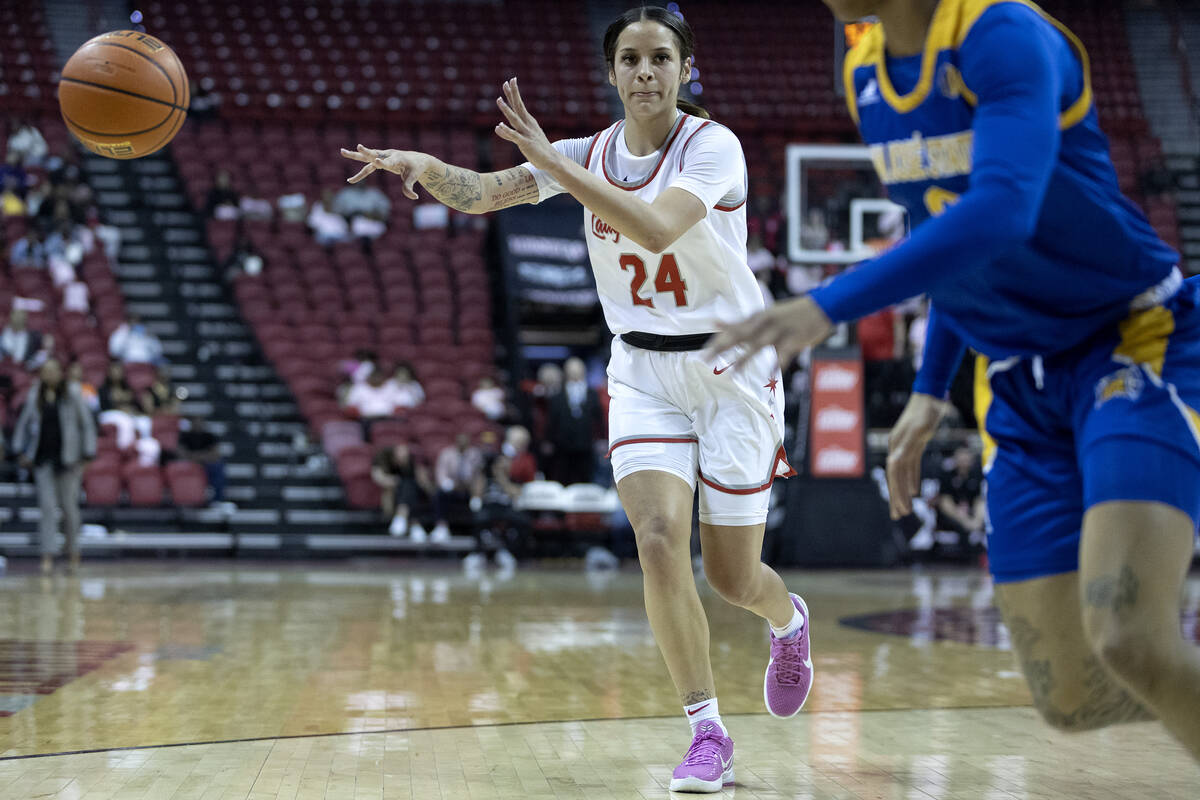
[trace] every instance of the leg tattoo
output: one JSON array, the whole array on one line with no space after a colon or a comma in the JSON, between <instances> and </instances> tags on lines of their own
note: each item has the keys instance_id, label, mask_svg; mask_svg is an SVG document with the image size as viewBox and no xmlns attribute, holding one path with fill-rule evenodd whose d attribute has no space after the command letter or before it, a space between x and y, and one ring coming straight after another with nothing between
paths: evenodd
<instances>
[{"instance_id":1,"label":"leg tattoo","mask_svg":"<svg viewBox=\"0 0 1200 800\"><path fill-rule=\"evenodd\" d=\"M1139 590L1139 580L1131 568L1126 564L1117 575L1104 575L1094 579L1087 584L1085 591L1086 602L1090 606L1101 609L1110 610L1118 614L1124 610L1133 607L1137 602Z\"/></svg>"},{"instance_id":2,"label":"leg tattoo","mask_svg":"<svg viewBox=\"0 0 1200 800\"><path fill-rule=\"evenodd\" d=\"M682 696L682 703L686 706L707 700L712 699L713 695L712 693L706 690L688 692L687 694Z\"/></svg>"}]
</instances>

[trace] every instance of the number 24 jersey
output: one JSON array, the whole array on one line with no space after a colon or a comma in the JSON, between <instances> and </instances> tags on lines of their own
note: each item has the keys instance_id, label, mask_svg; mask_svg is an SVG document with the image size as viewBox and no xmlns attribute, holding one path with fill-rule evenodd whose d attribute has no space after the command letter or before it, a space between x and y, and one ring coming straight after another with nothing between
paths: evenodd
<instances>
[{"instance_id":1,"label":"number 24 jersey","mask_svg":"<svg viewBox=\"0 0 1200 800\"><path fill-rule=\"evenodd\" d=\"M764 307L761 291L747 263L746 238L747 174L740 142L730 130L714 122L680 112L661 149L645 156L633 156L625 145L623 120L590 137L556 141L554 148L614 186L652 204L666 188L680 188L700 198L707 210L706 216L658 255L628 239L589 209L584 208L584 232L606 322L614 335L636 330L666 336L715 332L718 323L740 320ZM549 174L525 163L539 186L539 202L565 191Z\"/></svg>"}]
</instances>

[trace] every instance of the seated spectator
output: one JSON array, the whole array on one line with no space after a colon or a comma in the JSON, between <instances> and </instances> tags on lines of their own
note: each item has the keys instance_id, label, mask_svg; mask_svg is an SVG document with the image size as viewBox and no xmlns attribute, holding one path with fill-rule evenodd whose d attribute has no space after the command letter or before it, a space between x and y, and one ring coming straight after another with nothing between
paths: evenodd
<instances>
[{"instance_id":1,"label":"seated spectator","mask_svg":"<svg viewBox=\"0 0 1200 800\"><path fill-rule=\"evenodd\" d=\"M232 185L232 179L230 173L224 169L216 174L213 185L208 193L205 205L205 212L207 217L219 219L236 219L240 213L239 207L241 198L240 194Z\"/></svg>"},{"instance_id":2,"label":"seated spectator","mask_svg":"<svg viewBox=\"0 0 1200 800\"><path fill-rule=\"evenodd\" d=\"M13 362L31 370L35 358L42 347L42 333L27 329L27 312L23 309L13 309L6 325L0 333L0 360Z\"/></svg>"},{"instance_id":3,"label":"seated spectator","mask_svg":"<svg viewBox=\"0 0 1200 800\"><path fill-rule=\"evenodd\" d=\"M23 237L13 244L10 253L10 265L14 268L45 268L47 255L44 242L41 232L36 227L29 230Z\"/></svg>"},{"instance_id":4,"label":"seated spectator","mask_svg":"<svg viewBox=\"0 0 1200 800\"><path fill-rule=\"evenodd\" d=\"M54 189L53 185L48 179L39 182L26 193L24 198L25 214L30 217L38 217L44 205L48 210L52 205Z\"/></svg>"},{"instance_id":5,"label":"seated spectator","mask_svg":"<svg viewBox=\"0 0 1200 800\"><path fill-rule=\"evenodd\" d=\"M308 205L305 195L299 191L278 197L276 204L280 219L285 222L294 223L304 223L307 213Z\"/></svg>"},{"instance_id":6,"label":"seated spectator","mask_svg":"<svg viewBox=\"0 0 1200 800\"><path fill-rule=\"evenodd\" d=\"M99 421L101 425L113 425L116 429L118 449L125 450L132 448L140 439L151 437L152 423L150 417L145 414L134 391L125 377L124 365L120 361L114 360L109 363L105 381L98 391L98 396L100 409Z\"/></svg>"},{"instance_id":7,"label":"seated spectator","mask_svg":"<svg viewBox=\"0 0 1200 800\"><path fill-rule=\"evenodd\" d=\"M146 329L139 316L131 314L126 321L113 332L109 338L108 347L110 357L125 363L139 363L158 364L163 361L162 346L160 340Z\"/></svg>"},{"instance_id":8,"label":"seated spectator","mask_svg":"<svg viewBox=\"0 0 1200 800\"><path fill-rule=\"evenodd\" d=\"M26 365L28 369L35 370L40 369L47 361L56 357L56 343L53 335L48 333L43 335L39 344L38 349L29 360Z\"/></svg>"},{"instance_id":9,"label":"seated spectator","mask_svg":"<svg viewBox=\"0 0 1200 800\"><path fill-rule=\"evenodd\" d=\"M416 378L413 370L410 364L402 362L397 365L389 383L394 394L397 408L413 408L423 403L425 399L425 394L423 388Z\"/></svg>"},{"instance_id":10,"label":"seated spectator","mask_svg":"<svg viewBox=\"0 0 1200 800\"><path fill-rule=\"evenodd\" d=\"M376 367L366 381L354 384L346 395L344 401L344 406L356 416L366 422L393 416L396 410L396 395L389 384L386 370L381 367Z\"/></svg>"},{"instance_id":11,"label":"seated spectator","mask_svg":"<svg viewBox=\"0 0 1200 800\"><path fill-rule=\"evenodd\" d=\"M515 485L519 486L537 479L537 466L536 459L530 450L531 436L529 430L519 425L509 426L506 431L505 440L501 448L501 453L508 461L508 478Z\"/></svg>"},{"instance_id":12,"label":"seated spectator","mask_svg":"<svg viewBox=\"0 0 1200 800\"><path fill-rule=\"evenodd\" d=\"M100 405L99 397L97 388L86 379L81 363L78 361L74 361L69 364L67 374L68 381L77 385L85 405L94 416L99 413Z\"/></svg>"},{"instance_id":13,"label":"seated spectator","mask_svg":"<svg viewBox=\"0 0 1200 800\"><path fill-rule=\"evenodd\" d=\"M263 258L251 240L243 234L239 234L235 241L230 255L223 265L226 280L232 280L239 274L256 276L262 273L264 266Z\"/></svg>"},{"instance_id":14,"label":"seated spectator","mask_svg":"<svg viewBox=\"0 0 1200 800\"><path fill-rule=\"evenodd\" d=\"M981 544L985 526L985 502L983 496L983 477L978 458L968 447L962 446L955 450L948 469L944 470L939 480L939 492L936 504L938 520L937 529L958 532L963 539L963 544Z\"/></svg>"},{"instance_id":15,"label":"seated spectator","mask_svg":"<svg viewBox=\"0 0 1200 800\"><path fill-rule=\"evenodd\" d=\"M499 452L485 456L483 471L484 476L480 510L477 519L479 526L479 544L484 553L494 552L498 564L502 566L515 565L516 560L510 551L523 549L522 545L530 526L530 520L527 514L516 509L515 504L521 493L521 482L513 479L514 458L510 453L515 452L514 442L527 449L528 432L516 425L508 430L504 444ZM525 448L524 455L530 455Z\"/></svg>"},{"instance_id":16,"label":"seated spectator","mask_svg":"<svg viewBox=\"0 0 1200 800\"><path fill-rule=\"evenodd\" d=\"M27 120L20 120L10 126L6 157L11 159L15 157L17 163L25 167L41 166L47 156L48 150L45 139L37 127Z\"/></svg>"},{"instance_id":17,"label":"seated spectator","mask_svg":"<svg viewBox=\"0 0 1200 800\"><path fill-rule=\"evenodd\" d=\"M476 389L472 392L471 399L472 405L486 416L489 420L494 421L501 419L506 413L506 398L504 389L490 376L482 376Z\"/></svg>"},{"instance_id":18,"label":"seated spectator","mask_svg":"<svg viewBox=\"0 0 1200 800\"><path fill-rule=\"evenodd\" d=\"M214 83L212 78L207 76L200 81L192 81L190 88L190 101L188 111L188 118L200 122L208 122L217 118L220 104L220 96L210 91Z\"/></svg>"},{"instance_id":19,"label":"seated spectator","mask_svg":"<svg viewBox=\"0 0 1200 800\"><path fill-rule=\"evenodd\" d=\"M170 378L165 365L158 365L155 370L153 381L140 397L139 402L145 413L151 416L166 415L176 415L179 411L180 397Z\"/></svg>"},{"instance_id":20,"label":"seated spectator","mask_svg":"<svg viewBox=\"0 0 1200 800\"><path fill-rule=\"evenodd\" d=\"M448 520L451 507L455 505L468 504L473 512L483 507L481 498L485 484L483 469L483 456L479 449L471 445L470 437L464 433L459 433L454 444L443 449L438 456L435 468L436 492L434 499L435 526L430 533L431 542L444 542L450 538Z\"/></svg>"},{"instance_id":21,"label":"seated spectator","mask_svg":"<svg viewBox=\"0 0 1200 800\"><path fill-rule=\"evenodd\" d=\"M335 196L330 210L348 219L362 216L381 221L386 220L390 212L390 201L384 192L375 186L360 183L343 187Z\"/></svg>"},{"instance_id":22,"label":"seated spectator","mask_svg":"<svg viewBox=\"0 0 1200 800\"><path fill-rule=\"evenodd\" d=\"M312 207L307 219L307 224L319 244L326 247L349 240L350 236L349 226L345 217L333 210L334 204L334 198L332 190L327 189L323 191L321 199L315 202Z\"/></svg>"},{"instance_id":23,"label":"seated spectator","mask_svg":"<svg viewBox=\"0 0 1200 800\"><path fill-rule=\"evenodd\" d=\"M358 348L354 353L352 357L343 361L339 366L341 374L347 379L350 384L356 384L366 381L378 364L378 356L376 352L368 348Z\"/></svg>"},{"instance_id":24,"label":"seated spectator","mask_svg":"<svg viewBox=\"0 0 1200 800\"><path fill-rule=\"evenodd\" d=\"M410 534L414 542L423 542L427 540L427 533L417 521L410 521L412 511L421 501L423 497L431 496L435 491L428 469L414 457L410 447L406 444L398 444L393 447L380 449L376 454L371 471L371 478L381 489L381 510L385 519L389 521L389 534L400 538Z\"/></svg>"},{"instance_id":25,"label":"seated spectator","mask_svg":"<svg viewBox=\"0 0 1200 800\"><path fill-rule=\"evenodd\" d=\"M28 206L22 196L18 179L8 174L0 182L0 216L9 217L26 217Z\"/></svg>"},{"instance_id":26,"label":"seated spectator","mask_svg":"<svg viewBox=\"0 0 1200 800\"><path fill-rule=\"evenodd\" d=\"M221 455L219 438L208 429L204 418L193 416L181 421L177 454L183 459L201 464L206 471L213 504L223 502L226 485L226 465Z\"/></svg>"}]
</instances>

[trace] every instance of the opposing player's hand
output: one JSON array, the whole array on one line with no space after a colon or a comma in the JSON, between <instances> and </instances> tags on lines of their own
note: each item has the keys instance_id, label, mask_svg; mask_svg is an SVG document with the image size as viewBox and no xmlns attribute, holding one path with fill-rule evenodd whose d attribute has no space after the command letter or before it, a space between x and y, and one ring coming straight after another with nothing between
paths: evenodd
<instances>
[{"instance_id":1,"label":"opposing player's hand","mask_svg":"<svg viewBox=\"0 0 1200 800\"><path fill-rule=\"evenodd\" d=\"M497 99L497 103L507 120L507 124L501 123L497 125L495 131L502 138L516 144L523 154L533 166L543 170L551 170L559 158L559 153L555 150L535 119L526 108L520 94L515 77L505 81L502 88L504 96Z\"/></svg>"},{"instance_id":2,"label":"opposing player's hand","mask_svg":"<svg viewBox=\"0 0 1200 800\"><path fill-rule=\"evenodd\" d=\"M415 184L424 173L436 161L433 157L423 153L390 149L380 150L368 148L360 143L354 151L343 148L339 151L343 157L364 163L363 167L353 176L347 179L348 183L355 184L379 169L399 175L404 179L403 190L406 197L416 200Z\"/></svg>"},{"instance_id":3,"label":"opposing player's hand","mask_svg":"<svg viewBox=\"0 0 1200 800\"><path fill-rule=\"evenodd\" d=\"M891 517L896 520L912 512L912 499L920 492L921 462L924 451L947 409L946 403L930 395L913 393L889 436L886 471L889 491L889 501Z\"/></svg>"},{"instance_id":4,"label":"opposing player's hand","mask_svg":"<svg viewBox=\"0 0 1200 800\"><path fill-rule=\"evenodd\" d=\"M775 346L780 367L786 369L803 350L821 342L831 334L834 327L824 312L808 295L781 302L740 322L724 326L706 348L711 357L716 358L726 351L741 348L731 363L738 369L749 361L762 347Z\"/></svg>"}]
</instances>

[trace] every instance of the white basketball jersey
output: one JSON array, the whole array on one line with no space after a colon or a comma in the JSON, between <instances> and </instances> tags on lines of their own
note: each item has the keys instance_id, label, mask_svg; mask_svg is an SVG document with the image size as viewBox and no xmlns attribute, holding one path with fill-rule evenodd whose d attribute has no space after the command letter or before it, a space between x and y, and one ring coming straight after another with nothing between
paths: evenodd
<instances>
[{"instance_id":1,"label":"white basketball jersey","mask_svg":"<svg viewBox=\"0 0 1200 800\"><path fill-rule=\"evenodd\" d=\"M591 137L554 142L555 148L615 186L651 203L668 187L682 188L701 198L709 214L658 255L629 240L585 207L584 225L591 263L607 324L614 335L632 331L669 335L713 333L719 323L741 320L764 307L761 291L747 263L746 238L747 176L740 142L726 127L681 112L661 149L642 158L630 155L623 138L624 120ZM550 176L525 163L538 182L541 201L564 190Z\"/></svg>"}]
</instances>

